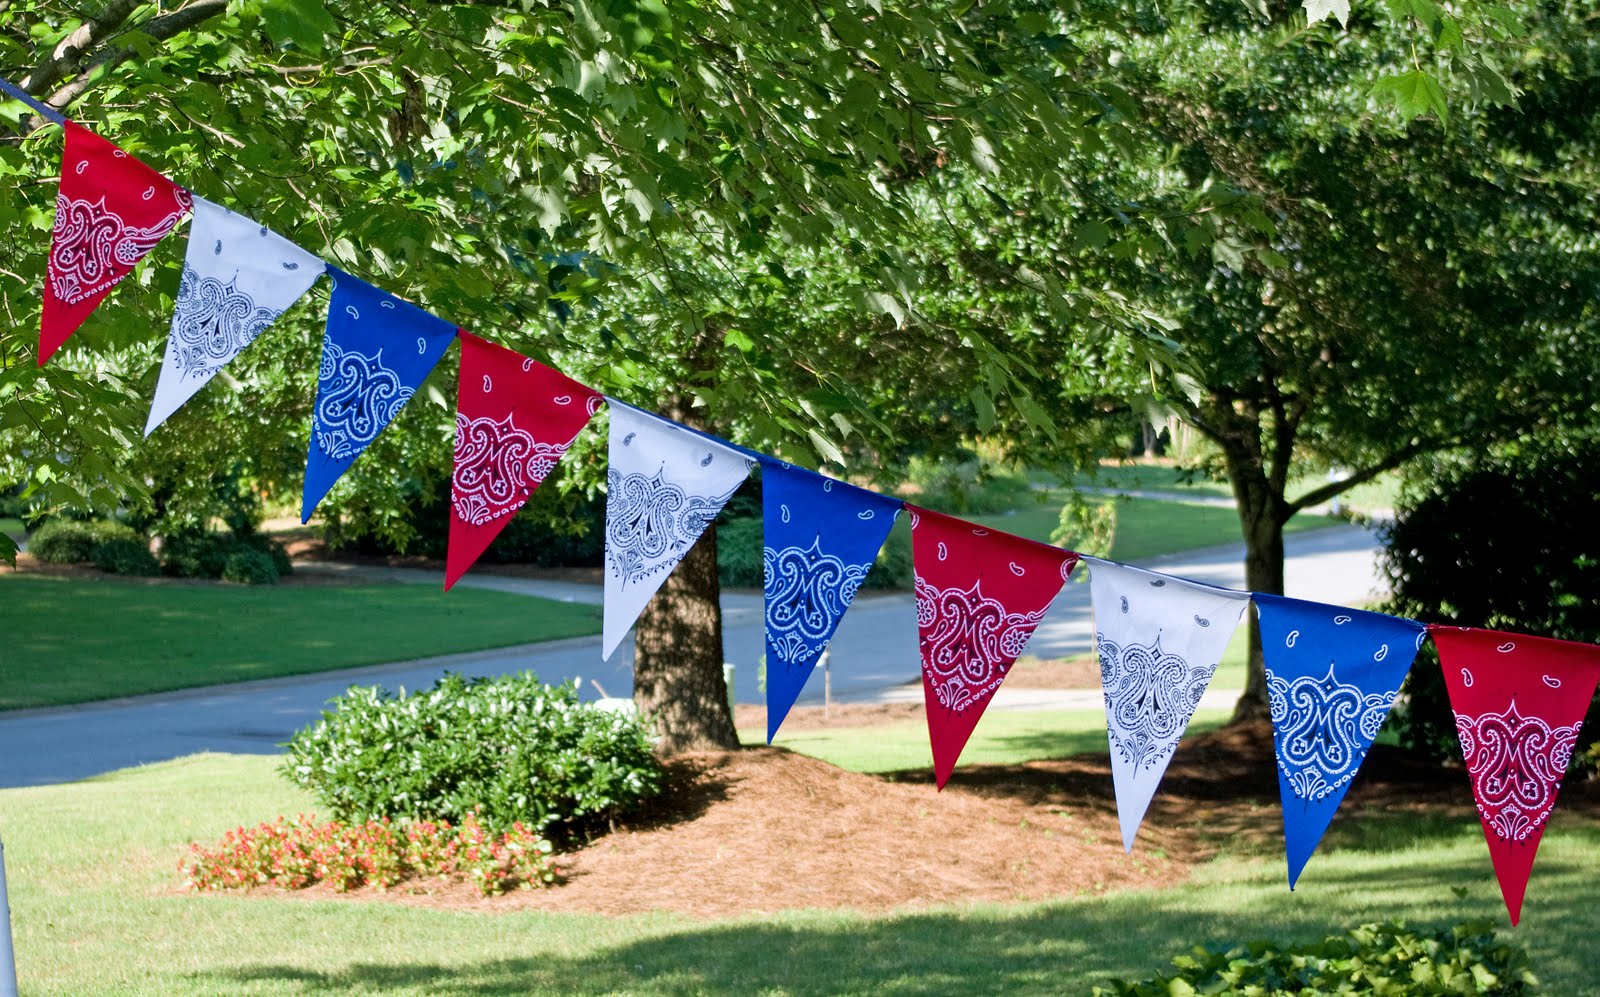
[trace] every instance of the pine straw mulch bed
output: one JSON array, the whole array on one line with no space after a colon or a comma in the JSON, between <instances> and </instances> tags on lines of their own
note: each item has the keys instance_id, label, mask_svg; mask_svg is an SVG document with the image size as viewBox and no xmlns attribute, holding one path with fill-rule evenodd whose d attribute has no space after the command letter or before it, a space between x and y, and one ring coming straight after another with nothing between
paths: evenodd
<instances>
[{"instance_id":1,"label":"pine straw mulch bed","mask_svg":"<svg viewBox=\"0 0 1600 997\"><path fill-rule=\"evenodd\" d=\"M1083 756L1014 766L960 766L946 791L936 793L928 770L879 777L854 773L777 747L688 755L669 762L670 787L645 815L562 858L565 883L485 899L465 884L435 887L429 892L359 890L344 896L442 908L503 911L525 909L618 915L664 910L707 919L800 908L842 908L874 913L938 905L1059 898L1178 885L1225 844L1232 850L1281 848L1276 779L1270 760L1270 727L1264 723L1212 732L1189 740L1179 749L1129 857L1122 850L1107 756ZM1439 814L1469 819L1474 811L1464 772L1413 762L1403 752L1380 746L1370 757L1334 824L1363 817ZM1592 784L1574 783L1563 788L1562 811L1600 819L1600 795ZM319 887L299 895L320 898L337 896Z\"/></svg>"}]
</instances>

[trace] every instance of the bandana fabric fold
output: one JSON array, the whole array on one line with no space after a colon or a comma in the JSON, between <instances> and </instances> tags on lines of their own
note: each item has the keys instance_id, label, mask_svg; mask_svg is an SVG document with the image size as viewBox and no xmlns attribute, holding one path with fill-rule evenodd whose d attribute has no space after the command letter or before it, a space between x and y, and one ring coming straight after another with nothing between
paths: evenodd
<instances>
[{"instance_id":1,"label":"bandana fabric fold","mask_svg":"<svg viewBox=\"0 0 1600 997\"><path fill-rule=\"evenodd\" d=\"M1403 618L1255 593L1267 675L1291 890L1323 835L1385 719L1426 633L1422 624Z\"/></svg>"},{"instance_id":2,"label":"bandana fabric fold","mask_svg":"<svg viewBox=\"0 0 1600 997\"><path fill-rule=\"evenodd\" d=\"M1114 780L1124 846L1130 851L1141 820L1251 598L1248 593L1221 589L1085 556L1088 567Z\"/></svg>"},{"instance_id":3,"label":"bandana fabric fold","mask_svg":"<svg viewBox=\"0 0 1600 997\"><path fill-rule=\"evenodd\" d=\"M605 549L603 656L608 660L656 591L707 528L748 475L751 461L739 451L670 421L607 398L611 414Z\"/></svg>"},{"instance_id":4,"label":"bandana fabric fold","mask_svg":"<svg viewBox=\"0 0 1600 997\"><path fill-rule=\"evenodd\" d=\"M1437 626L1428 628L1438 652L1464 758L1491 857L1512 924L1517 925L1534 859L1600 676L1600 646L1480 629Z\"/></svg>"},{"instance_id":5,"label":"bandana fabric fold","mask_svg":"<svg viewBox=\"0 0 1600 997\"><path fill-rule=\"evenodd\" d=\"M450 532L444 588L448 590L465 573L549 474L603 403L603 396L579 382L532 359L463 331L458 392Z\"/></svg>"},{"instance_id":6,"label":"bandana fabric fold","mask_svg":"<svg viewBox=\"0 0 1600 997\"><path fill-rule=\"evenodd\" d=\"M798 696L854 598L891 529L901 502L770 458L762 461L767 714L769 744Z\"/></svg>"},{"instance_id":7,"label":"bandana fabric fold","mask_svg":"<svg viewBox=\"0 0 1600 997\"><path fill-rule=\"evenodd\" d=\"M310 289L325 270L321 260L251 219L199 197L194 197L189 243L163 363L145 432L147 436L190 398Z\"/></svg>"},{"instance_id":8,"label":"bandana fabric fold","mask_svg":"<svg viewBox=\"0 0 1600 997\"><path fill-rule=\"evenodd\" d=\"M301 521L308 521L317 504L344 472L394 418L431 371L456 336L456 327L397 297L330 266L326 268L333 283L320 366L312 436L309 443Z\"/></svg>"},{"instance_id":9,"label":"bandana fabric fold","mask_svg":"<svg viewBox=\"0 0 1600 997\"><path fill-rule=\"evenodd\" d=\"M83 323L116 284L176 226L191 207L189 193L137 159L77 123L68 120L55 219L44 290L38 365L42 367L67 338Z\"/></svg>"},{"instance_id":10,"label":"bandana fabric fold","mask_svg":"<svg viewBox=\"0 0 1600 997\"><path fill-rule=\"evenodd\" d=\"M926 713L937 784L942 790L977 723L1010 668L1023 649L1079 558L1074 553L908 505L911 516L916 599Z\"/></svg>"}]
</instances>

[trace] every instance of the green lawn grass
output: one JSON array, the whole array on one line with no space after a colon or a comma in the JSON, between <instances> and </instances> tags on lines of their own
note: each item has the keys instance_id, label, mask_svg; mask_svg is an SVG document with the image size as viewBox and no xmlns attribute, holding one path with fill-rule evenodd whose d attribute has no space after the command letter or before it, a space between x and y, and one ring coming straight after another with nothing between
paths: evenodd
<instances>
[{"instance_id":1,"label":"green lawn grass","mask_svg":"<svg viewBox=\"0 0 1600 997\"><path fill-rule=\"evenodd\" d=\"M1232 508L1126 497L1107 500L1116 503L1117 523L1109 558L1132 563L1170 553L1225 544L1242 542L1238 515ZM1060 500L1049 499L1037 504L1030 504L1008 513L969 516L970 521L1046 543L1059 524ZM1328 519L1302 515L1289 520L1286 533L1332 525Z\"/></svg>"},{"instance_id":2,"label":"green lawn grass","mask_svg":"<svg viewBox=\"0 0 1600 997\"><path fill-rule=\"evenodd\" d=\"M18 538L23 537L26 533L26 529L23 521L17 518L0 517L0 533L5 533Z\"/></svg>"},{"instance_id":3,"label":"green lawn grass","mask_svg":"<svg viewBox=\"0 0 1600 997\"><path fill-rule=\"evenodd\" d=\"M989 709L985 712L962 754L958 766L970 764L1016 764L1029 760L1108 751L1106 720L1103 708L1086 709L1026 710ZM880 773L932 767L926 721L920 719L873 725L867 737L859 727L786 733L781 727L774 744L854 771ZM1189 729L1194 735L1219 726L1228 720L1229 711L1224 710L1198 711ZM765 729L741 729L741 740L747 744L765 744Z\"/></svg>"},{"instance_id":4,"label":"green lawn grass","mask_svg":"<svg viewBox=\"0 0 1600 997\"><path fill-rule=\"evenodd\" d=\"M306 673L599 633L600 607L462 587L447 594L427 586L399 584L343 586L269 586L147 585L114 578L49 578L0 575L0 633L5 635L0 660L0 709L66 704L165 690Z\"/></svg>"},{"instance_id":5,"label":"green lawn grass","mask_svg":"<svg viewBox=\"0 0 1600 997\"><path fill-rule=\"evenodd\" d=\"M178 892L177 865L190 840L214 841L228 828L306 809L310 801L273 774L271 758L201 755L66 785L0 791L0 808L21 992L32 995L399 994L453 997L534 994L1082 994L1111 975L1141 979L1197 943L1227 944L1265 936L1284 942L1312 940L1368 920L1400 918L1422 927L1486 917L1528 950L1549 994L1597 994L1594 966L1600 953L1600 883L1593 874L1600 834L1592 823L1557 816L1543 842L1520 929L1509 930L1476 818L1424 821L1343 813L1293 894L1285 888L1282 855L1234 850L1200 868L1192 883L1174 889L1067 898L1054 902L941 907L882 917L813 910L706 922L669 914L621 917L435 910L372 901L189 895ZM952 849L979 829L951 828ZM734 839L728 848L760 850L762 841ZM1277 822L1276 808L1262 807L1260 821Z\"/></svg>"}]
</instances>

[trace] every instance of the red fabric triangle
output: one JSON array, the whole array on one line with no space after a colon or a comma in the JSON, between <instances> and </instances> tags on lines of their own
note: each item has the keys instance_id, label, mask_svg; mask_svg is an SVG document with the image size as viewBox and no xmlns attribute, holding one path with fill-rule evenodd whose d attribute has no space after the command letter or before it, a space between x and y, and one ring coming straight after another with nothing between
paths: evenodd
<instances>
[{"instance_id":1,"label":"red fabric triangle","mask_svg":"<svg viewBox=\"0 0 1600 997\"><path fill-rule=\"evenodd\" d=\"M926 712L937 783L941 790L989 702L1078 560L1074 553L908 505L911 514L914 571Z\"/></svg>"},{"instance_id":2,"label":"red fabric triangle","mask_svg":"<svg viewBox=\"0 0 1600 997\"><path fill-rule=\"evenodd\" d=\"M1439 654L1463 752L1492 860L1513 926L1518 922L1525 890L1542 833L1552 811L1585 714L1600 680L1600 646L1480 629L1433 626L1428 629Z\"/></svg>"},{"instance_id":3,"label":"red fabric triangle","mask_svg":"<svg viewBox=\"0 0 1600 997\"><path fill-rule=\"evenodd\" d=\"M116 285L190 211L191 195L156 171L81 125L68 121L56 213L44 290L38 365L42 366Z\"/></svg>"},{"instance_id":4,"label":"red fabric triangle","mask_svg":"<svg viewBox=\"0 0 1600 997\"><path fill-rule=\"evenodd\" d=\"M542 482L604 401L599 393L557 371L509 349L462 331L450 530L445 581L446 591L467 571Z\"/></svg>"}]
</instances>

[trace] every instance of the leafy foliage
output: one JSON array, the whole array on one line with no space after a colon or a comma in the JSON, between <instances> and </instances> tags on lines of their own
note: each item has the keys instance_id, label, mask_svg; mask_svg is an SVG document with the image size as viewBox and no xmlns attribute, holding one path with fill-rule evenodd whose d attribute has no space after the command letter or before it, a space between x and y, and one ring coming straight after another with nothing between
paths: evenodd
<instances>
[{"instance_id":1,"label":"leafy foliage","mask_svg":"<svg viewBox=\"0 0 1600 997\"><path fill-rule=\"evenodd\" d=\"M65 519L53 519L41 525L30 535L29 552L37 559L46 563L68 564L89 562L94 559L96 547L112 541L129 541L137 543L142 539L131 527L118 522L106 520L84 521Z\"/></svg>"},{"instance_id":2,"label":"leafy foliage","mask_svg":"<svg viewBox=\"0 0 1600 997\"><path fill-rule=\"evenodd\" d=\"M1172 961L1178 972L1138 982L1117 980L1107 987L1096 987L1093 993L1107 997L1167 997L1222 993L1264 997L1293 994L1368 994L1386 997L1444 997L1448 995L1524 995L1538 992L1525 950L1512 943L1498 941L1487 922L1473 922L1433 931L1414 931L1399 923L1368 924L1308 945L1284 946L1265 939L1228 947L1200 947Z\"/></svg>"},{"instance_id":3,"label":"leafy foliage","mask_svg":"<svg viewBox=\"0 0 1600 997\"><path fill-rule=\"evenodd\" d=\"M263 550L247 547L241 547L228 555L224 563L221 575L222 580L235 583L252 585L275 584L280 577L278 569L271 556Z\"/></svg>"},{"instance_id":4,"label":"leafy foliage","mask_svg":"<svg viewBox=\"0 0 1600 997\"><path fill-rule=\"evenodd\" d=\"M494 679L468 679L449 673L429 690L396 696L378 687L351 687L314 726L298 731L288 744L280 772L312 793L342 821L410 818L460 821L474 812L488 829L506 830L519 821L536 832L564 839L579 838L638 806L661 790L663 773L639 720L579 703L575 685L545 686L526 673Z\"/></svg>"},{"instance_id":5,"label":"leafy foliage","mask_svg":"<svg viewBox=\"0 0 1600 997\"><path fill-rule=\"evenodd\" d=\"M97 544L92 550L91 559L97 568L108 573L133 576L157 576L161 574L161 565L150 551L148 541L141 538L116 537Z\"/></svg>"},{"instance_id":6,"label":"leafy foliage","mask_svg":"<svg viewBox=\"0 0 1600 997\"><path fill-rule=\"evenodd\" d=\"M1409 499L1386 534L1385 567L1393 596L1386 610L1433 623L1487 627L1600 644L1600 606L1593 594L1600 591L1600 533L1591 527L1595 516L1594 496L1600 495L1600 437L1581 433L1505 449L1500 453L1469 460L1440 461L1426 477L1426 492ZM1411 671L1391 723L1405 745L1439 759L1461 757L1455 724L1435 652L1430 644ZM1579 746L1600 743L1600 702L1590 706Z\"/></svg>"},{"instance_id":7,"label":"leafy foliage","mask_svg":"<svg viewBox=\"0 0 1600 997\"><path fill-rule=\"evenodd\" d=\"M168 575L196 578L222 578L254 584L270 583L292 572L292 565L283 546L272 538L257 534L238 535L207 532L185 532L166 537L161 550L162 570ZM234 564L236 577L228 578L229 564ZM260 580L251 582L246 576L253 576Z\"/></svg>"}]
</instances>

